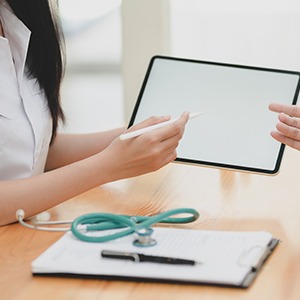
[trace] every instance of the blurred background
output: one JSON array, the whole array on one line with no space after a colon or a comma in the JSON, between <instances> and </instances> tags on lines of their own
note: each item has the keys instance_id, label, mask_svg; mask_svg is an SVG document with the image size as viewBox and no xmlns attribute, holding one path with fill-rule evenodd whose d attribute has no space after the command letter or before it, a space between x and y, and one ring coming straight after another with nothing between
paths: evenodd
<instances>
[{"instance_id":1,"label":"blurred background","mask_svg":"<svg viewBox=\"0 0 300 300\"><path fill-rule=\"evenodd\" d=\"M73 0L59 0L61 16L65 35L67 56L67 68L62 90L62 103L67 119L66 125L59 128L61 132L79 133L99 131L127 125L141 86L149 61L153 55L166 55L212 61L300 71L300 0L294 0L188 0L89 0L85 1Z\"/></svg>"}]
</instances>

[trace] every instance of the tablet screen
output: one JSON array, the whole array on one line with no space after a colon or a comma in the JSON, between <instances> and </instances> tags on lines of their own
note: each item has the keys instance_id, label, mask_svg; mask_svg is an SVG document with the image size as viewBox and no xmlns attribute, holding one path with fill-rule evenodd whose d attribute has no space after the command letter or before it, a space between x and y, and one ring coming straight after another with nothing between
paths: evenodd
<instances>
[{"instance_id":1,"label":"tablet screen","mask_svg":"<svg viewBox=\"0 0 300 300\"><path fill-rule=\"evenodd\" d=\"M176 160L182 162L208 165L217 167L237 169L256 172L274 174L278 172L285 147L270 136L270 132L275 129L277 121L277 114L268 110L268 105L272 102L276 102L288 104L296 104L299 91L299 72L261 68L212 62L199 61L169 57L156 56L151 59L129 126L139 122L153 115L169 115L173 117L179 117L184 111L195 112L202 112L201 116L191 120L187 123L184 135L177 150L178 157Z\"/></svg>"}]
</instances>

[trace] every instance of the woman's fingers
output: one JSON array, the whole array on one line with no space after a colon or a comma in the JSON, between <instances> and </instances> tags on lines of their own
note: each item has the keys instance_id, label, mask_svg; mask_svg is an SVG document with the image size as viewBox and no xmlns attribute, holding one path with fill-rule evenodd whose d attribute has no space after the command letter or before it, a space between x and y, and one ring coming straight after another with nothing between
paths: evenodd
<instances>
[{"instance_id":1,"label":"woman's fingers","mask_svg":"<svg viewBox=\"0 0 300 300\"><path fill-rule=\"evenodd\" d=\"M173 123L160 129L160 130L155 133L158 134L158 137L161 141L166 140L174 136L179 140L182 138L185 128L186 123L188 122L189 114L188 112L184 112L180 117L180 118Z\"/></svg>"},{"instance_id":2,"label":"woman's fingers","mask_svg":"<svg viewBox=\"0 0 300 300\"><path fill-rule=\"evenodd\" d=\"M170 116L153 116L139 123L135 124L128 129L127 132L129 132L143 128L157 124L170 120Z\"/></svg>"},{"instance_id":3,"label":"woman's fingers","mask_svg":"<svg viewBox=\"0 0 300 300\"><path fill-rule=\"evenodd\" d=\"M183 134L185 126L188 120L189 114L188 112L184 112L178 120L167 125L159 128L154 129L148 132L146 132L138 136L137 138L142 139L153 141L153 142L162 141L171 137L179 134L181 139ZM128 132L144 128L153 125L161 123L170 120L170 117L166 116L164 117L153 117L149 118L142 122L130 128L127 132Z\"/></svg>"}]
</instances>

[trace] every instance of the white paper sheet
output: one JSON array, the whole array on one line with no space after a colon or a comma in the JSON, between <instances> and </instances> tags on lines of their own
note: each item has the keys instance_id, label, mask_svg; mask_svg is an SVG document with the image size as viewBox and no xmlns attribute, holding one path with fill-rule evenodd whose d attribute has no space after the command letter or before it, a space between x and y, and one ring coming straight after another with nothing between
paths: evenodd
<instances>
[{"instance_id":1,"label":"white paper sheet","mask_svg":"<svg viewBox=\"0 0 300 300\"><path fill-rule=\"evenodd\" d=\"M187 282L196 282L239 285L251 270L253 262L257 260L272 239L272 234L265 232L239 232L207 231L167 228L155 228L153 236L157 241L157 245L153 247L141 248L133 245L134 236L130 236L106 243L89 243L80 241L69 232L65 235L40 256L32 262L32 272L36 274L41 273L57 273L127 277L135 278L177 280ZM101 249L143 253L146 254L191 259L201 263L194 266L180 265L170 265L158 263L146 262L137 263L131 261L101 258Z\"/></svg>"}]
</instances>

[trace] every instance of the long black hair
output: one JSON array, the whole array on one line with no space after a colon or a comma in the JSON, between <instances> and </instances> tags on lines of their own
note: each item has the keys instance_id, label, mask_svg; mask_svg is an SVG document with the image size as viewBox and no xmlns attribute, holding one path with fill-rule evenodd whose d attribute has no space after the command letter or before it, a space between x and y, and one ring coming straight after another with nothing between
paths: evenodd
<instances>
[{"instance_id":1,"label":"long black hair","mask_svg":"<svg viewBox=\"0 0 300 300\"><path fill-rule=\"evenodd\" d=\"M7 1L16 15L28 28L31 32L31 37L26 62L29 72L29 76L36 78L40 86L44 90L53 121L52 141L53 141L57 131L59 120L64 121L64 114L60 102L60 91L61 83L64 73L64 44L63 36L58 15L58 7L57 0L7 0Z\"/></svg>"}]
</instances>

